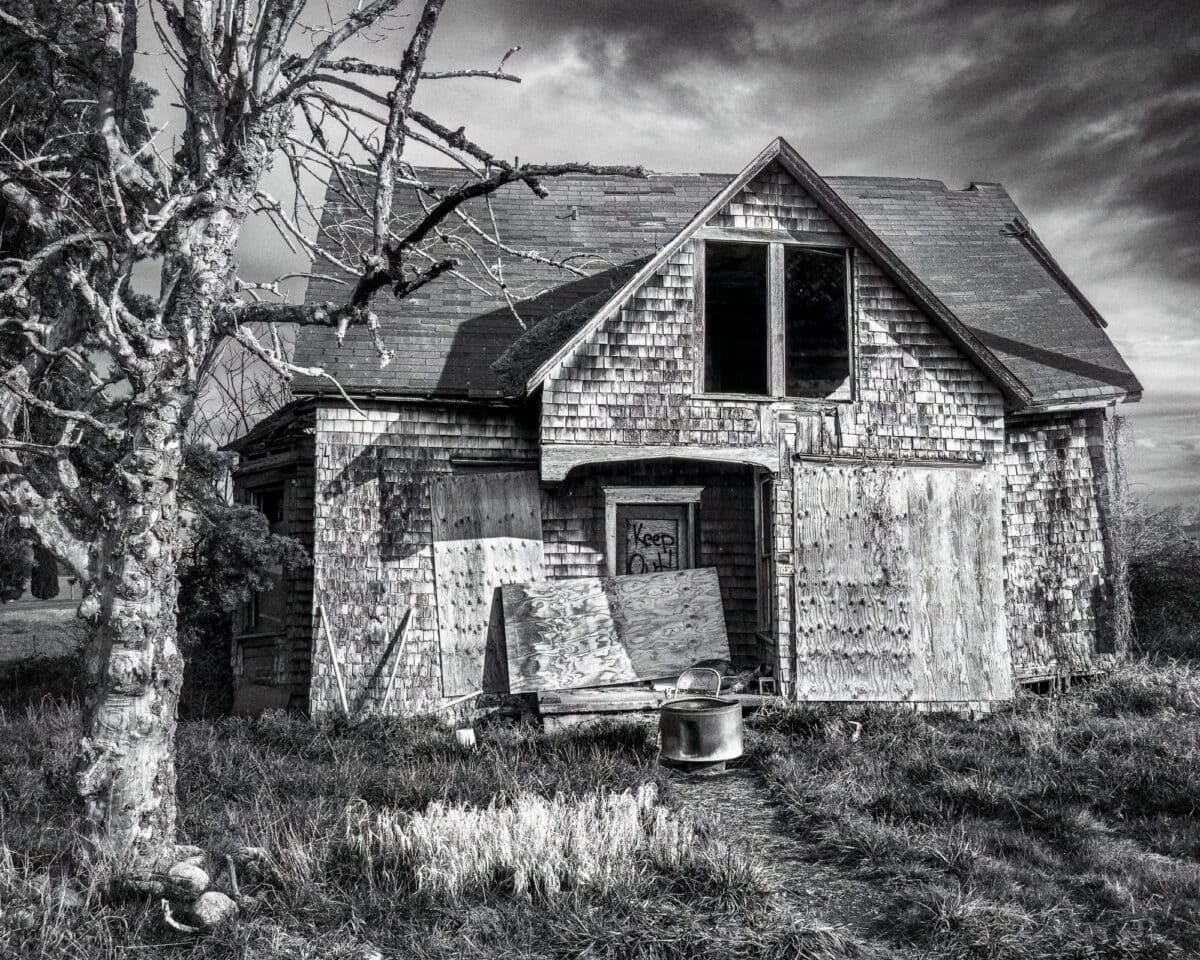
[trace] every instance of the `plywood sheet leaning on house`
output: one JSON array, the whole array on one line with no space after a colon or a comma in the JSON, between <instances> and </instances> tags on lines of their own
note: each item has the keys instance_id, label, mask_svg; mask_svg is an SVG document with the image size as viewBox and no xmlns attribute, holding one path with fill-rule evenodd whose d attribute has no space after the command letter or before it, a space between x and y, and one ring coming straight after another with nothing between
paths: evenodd
<instances>
[{"instance_id":1,"label":"plywood sheet leaning on house","mask_svg":"<svg viewBox=\"0 0 1200 960\"><path fill-rule=\"evenodd\" d=\"M716 569L706 568L632 576L569 579L505 585L502 589L510 690L514 693L599 686L672 676L704 659L729 659L729 647Z\"/></svg>"},{"instance_id":2,"label":"plywood sheet leaning on house","mask_svg":"<svg viewBox=\"0 0 1200 960\"><path fill-rule=\"evenodd\" d=\"M1000 507L1003 480L996 472L981 468L817 464L802 461L795 466L795 686L800 700L951 702L1005 699L1012 695L1005 625Z\"/></svg>"},{"instance_id":3,"label":"plywood sheet leaning on house","mask_svg":"<svg viewBox=\"0 0 1200 960\"><path fill-rule=\"evenodd\" d=\"M540 492L536 471L513 471L452 475L436 478L431 488L435 587L439 627L443 696L463 695L482 688L490 633L493 661L502 647L496 640L502 628L497 589L504 583L535 581L543 576ZM504 687L502 677L489 677L487 686L492 689Z\"/></svg>"}]
</instances>

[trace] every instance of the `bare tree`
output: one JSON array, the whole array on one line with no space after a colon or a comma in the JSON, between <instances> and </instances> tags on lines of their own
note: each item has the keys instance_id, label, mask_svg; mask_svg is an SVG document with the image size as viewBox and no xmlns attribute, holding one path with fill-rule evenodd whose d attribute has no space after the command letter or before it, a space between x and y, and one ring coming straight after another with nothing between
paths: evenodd
<instances>
[{"instance_id":1,"label":"bare tree","mask_svg":"<svg viewBox=\"0 0 1200 960\"><path fill-rule=\"evenodd\" d=\"M0 362L0 502L85 585L87 698L76 774L94 850L125 877L145 876L171 855L176 823L174 733L182 666L176 639L178 484L182 443L204 379L224 343L231 340L285 379L295 372L273 325L281 321L335 327L340 337L353 323L378 328L370 305L381 292L403 297L458 268L457 258L429 254L451 222L470 235L463 254L486 260L481 247L504 248L493 226L467 215L468 203L513 182L545 196L542 179L567 172L641 173L578 163L544 166L504 162L467 138L464 131L413 108L418 83L462 76L515 81L505 68L428 72L425 56L446 0L424 0L413 20L398 17L405 0L361 0L348 14L319 28L304 20L304 0L150 0L149 19L177 70L185 122L180 149L171 157L141 119L133 68L139 45L137 0L0 0L0 27L51 61L59 83L90 91L87 97L59 104L59 122L39 140L30 129L0 131L0 214L11 229L0 271L0 328L12 343ZM263 212L303 251L357 275L344 303L303 306L257 298L263 286L237 276L236 248L244 225ZM286 204L263 192L264 174L281 158L295 177L331 178L367 227L360 262L352 264L319 249L302 225L303 191ZM412 142L435 148L462 171L461 181L447 190L424 182L404 156ZM371 30L404 42L399 66L384 66L338 55L345 44ZM415 190L424 214L398 223L391 214L396 189ZM158 295L138 295L134 272L144 262L158 266Z\"/></svg>"},{"instance_id":2,"label":"bare tree","mask_svg":"<svg viewBox=\"0 0 1200 960\"><path fill-rule=\"evenodd\" d=\"M185 437L186 442L198 443L217 448L246 433L259 422L285 405L290 398L291 392L287 381L265 366L259 358L243 349L234 340L227 340L210 364ZM279 343L276 347L284 363L290 366L287 329L278 332Z\"/></svg>"}]
</instances>

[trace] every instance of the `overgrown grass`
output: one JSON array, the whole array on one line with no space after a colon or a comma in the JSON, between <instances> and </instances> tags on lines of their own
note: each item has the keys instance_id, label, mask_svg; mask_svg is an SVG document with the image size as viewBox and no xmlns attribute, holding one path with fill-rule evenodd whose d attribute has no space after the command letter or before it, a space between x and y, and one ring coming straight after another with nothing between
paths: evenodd
<instances>
[{"instance_id":1,"label":"overgrown grass","mask_svg":"<svg viewBox=\"0 0 1200 960\"><path fill-rule=\"evenodd\" d=\"M751 760L789 814L773 841L747 846L736 825L714 820L694 798L658 768L652 727L621 722L545 735L530 727L481 727L477 749L459 747L450 729L427 720L313 724L282 715L180 724L180 826L184 838L207 849L216 885L231 889L223 858L248 845L264 851L237 873L245 898L240 921L202 938L164 927L156 902L111 900L82 881L70 766L80 718L70 698L44 698L0 711L0 957L365 958L375 948L385 957L786 958L1179 958L1200 955L1200 672L1190 665L1143 662L1056 700L1029 696L983 722L923 717L885 709L784 708L758 714L747 729ZM839 899L848 905L833 912L816 907Z\"/></svg>"},{"instance_id":2,"label":"overgrown grass","mask_svg":"<svg viewBox=\"0 0 1200 960\"><path fill-rule=\"evenodd\" d=\"M188 937L164 927L156 902L104 903L103 891L79 886L70 767L78 720L77 707L62 701L0 714L0 956L7 957L159 957L361 957L366 945L395 957L829 957L846 955L844 934L799 922L782 910L766 865L719 833L719 827L671 803L670 785L657 766L653 730L640 723L617 723L548 735L524 727L481 730L477 750L462 749L449 729L427 721L373 720L356 726L311 724L276 713L257 720L182 723L179 748L181 833L207 850L217 886L230 889L223 856L251 844L264 854L238 871L244 901L241 921L205 938ZM60 894L63 888L81 893L86 903Z\"/></svg>"},{"instance_id":3,"label":"overgrown grass","mask_svg":"<svg viewBox=\"0 0 1200 960\"><path fill-rule=\"evenodd\" d=\"M799 708L764 717L759 757L778 794L794 813L797 835L808 845L811 859L827 863L889 891L881 928L900 943L942 958L1184 957L1200 955L1200 671L1188 666L1141 664L1125 666L1109 678L1054 701L1025 696L1013 708L979 723L868 709L856 717L864 726L858 743L830 723L825 711Z\"/></svg>"}]
</instances>

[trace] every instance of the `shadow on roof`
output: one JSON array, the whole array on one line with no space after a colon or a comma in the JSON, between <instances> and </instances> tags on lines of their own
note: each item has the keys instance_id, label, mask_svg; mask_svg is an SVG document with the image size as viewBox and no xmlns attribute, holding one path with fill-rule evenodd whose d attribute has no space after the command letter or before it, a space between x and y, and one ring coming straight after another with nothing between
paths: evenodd
<instances>
[{"instance_id":1,"label":"shadow on roof","mask_svg":"<svg viewBox=\"0 0 1200 960\"><path fill-rule=\"evenodd\" d=\"M1043 366L1091 380L1098 386L1106 386L1125 391L1140 391L1141 386L1130 370L1102 366L973 327L971 331L986 347L1001 356L1006 355L1023 358Z\"/></svg>"},{"instance_id":2,"label":"shadow on roof","mask_svg":"<svg viewBox=\"0 0 1200 960\"><path fill-rule=\"evenodd\" d=\"M494 391L498 380L501 391L514 397L524 391L523 373L534 369L586 321L646 260L642 258L547 289L536 296L516 304L516 311L525 325L524 329L506 304L458 324L448 350L436 390L440 393Z\"/></svg>"}]
</instances>

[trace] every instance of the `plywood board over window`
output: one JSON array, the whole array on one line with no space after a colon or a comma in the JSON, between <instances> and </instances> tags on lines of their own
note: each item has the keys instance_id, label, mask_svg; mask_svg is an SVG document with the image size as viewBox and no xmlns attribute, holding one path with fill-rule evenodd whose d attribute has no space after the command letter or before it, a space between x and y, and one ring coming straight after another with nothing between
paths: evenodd
<instances>
[{"instance_id":1,"label":"plywood board over window","mask_svg":"<svg viewBox=\"0 0 1200 960\"><path fill-rule=\"evenodd\" d=\"M1010 699L1013 692L1006 633L1001 518L1003 478L991 469L878 465L825 465L802 461L795 466L795 685L800 700L960 702Z\"/></svg>"},{"instance_id":2,"label":"plywood board over window","mask_svg":"<svg viewBox=\"0 0 1200 960\"><path fill-rule=\"evenodd\" d=\"M542 579L543 571L540 490L536 471L511 471L438 477L431 487L434 566L444 696L464 695L484 686L485 659L490 666L503 667L502 614L497 591L503 584ZM503 687L502 679L489 677L489 688ZM488 653L490 635L492 652Z\"/></svg>"},{"instance_id":3,"label":"plywood board over window","mask_svg":"<svg viewBox=\"0 0 1200 960\"><path fill-rule=\"evenodd\" d=\"M701 486L611 486L604 488L607 568L610 575L633 575L687 569L694 566L696 514L703 490Z\"/></svg>"}]
</instances>

